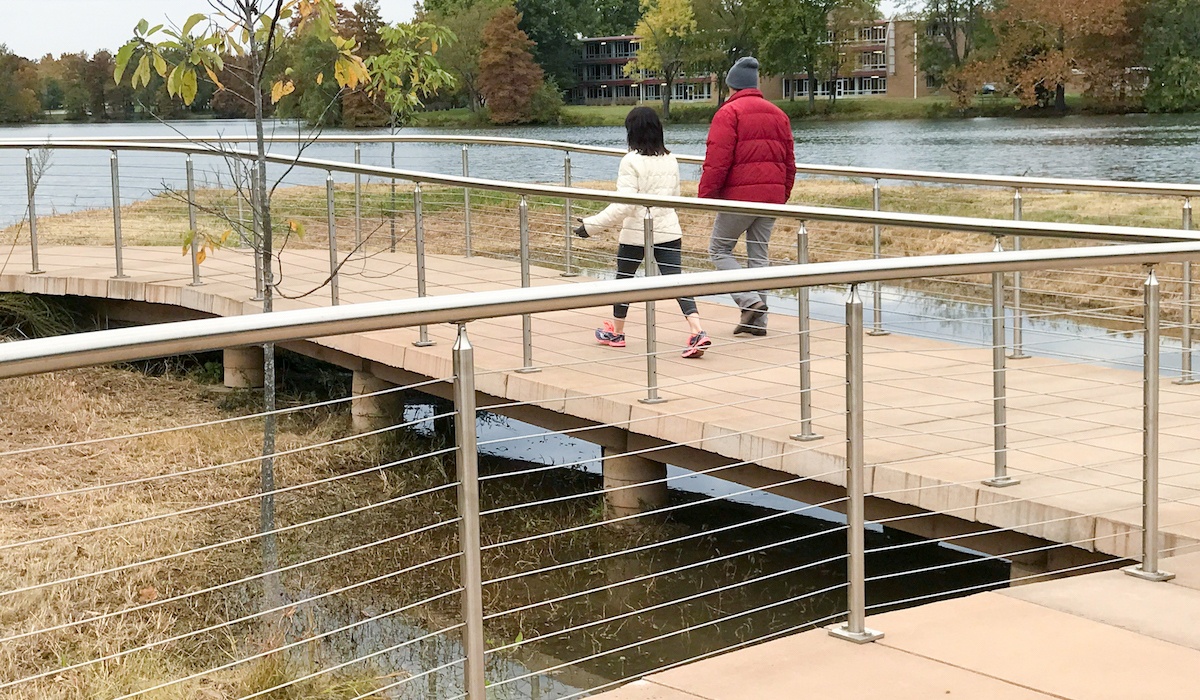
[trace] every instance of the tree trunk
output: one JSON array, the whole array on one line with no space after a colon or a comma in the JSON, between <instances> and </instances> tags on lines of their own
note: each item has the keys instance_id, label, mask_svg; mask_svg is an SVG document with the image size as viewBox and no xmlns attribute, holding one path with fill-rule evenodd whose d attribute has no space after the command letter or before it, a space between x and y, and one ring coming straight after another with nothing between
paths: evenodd
<instances>
[{"instance_id":1,"label":"tree trunk","mask_svg":"<svg viewBox=\"0 0 1200 700\"><path fill-rule=\"evenodd\" d=\"M663 120L670 120L670 110L671 98L674 81L668 77L664 82L663 87L662 101L663 107Z\"/></svg>"},{"instance_id":2,"label":"tree trunk","mask_svg":"<svg viewBox=\"0 0 1200 700\"><path fill-rule=\"evenodd\" d=\"M1055 110L1059 112L1067 112L1067 106L1065 96L1065 85L1060 83L1056 86L1055 105Z\"/></svg>"},{"instance_id":3,"label":"tree trunk","mask_svg":"<svg viewBox=\"0 0 1200 700\"><path fill-rule=\"evenodd\" d=\"M268 342L264 347L264 418L263 447L260 474L262 498L260 504L260 533L264 533L260 545L264 574L279 568L278 544L276 535L275 498L274 454L276 450L277 423L276 370L274 345ZM257 176L252 184L251 206L257 212L261 230L256 237L257 254L261 256L263 275L263 313L273 312L273 249L271 211L267 197L264 122L264 100L261 87L265 60L257 41L252 40L250 53L254 87L253 91L255 114ZM264 578L265 608L270 609L283 604L283 590L277 574ZM247 26L255 26L254 17L247 17Z\"/></svg>"},{"instance_id":4,"label":"tree trunk","mask_svg":"<svg viewBox=\"0 0 1200 700\"><path fill-rule=\"evenodd\" d=\"M816 95L818 84L818 79L812 76L811 72L808 81L809 85L808 98L809 110L810 114L815 112Z\"/></svg>"}]
</instances>

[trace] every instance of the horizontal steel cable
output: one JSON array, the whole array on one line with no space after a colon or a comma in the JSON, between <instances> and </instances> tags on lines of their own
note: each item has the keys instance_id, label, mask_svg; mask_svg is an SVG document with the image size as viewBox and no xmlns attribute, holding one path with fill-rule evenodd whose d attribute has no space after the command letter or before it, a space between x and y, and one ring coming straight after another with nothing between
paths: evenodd
<instances>
[{"instance_id":1,"label":"horizontal steel cable","mask_svg":"<svg viewBox=\"0 0 1200 700\"><path fill-rule=\"evenodd\" d=\"M806 505L800 508L777 512L753 520L681 536L676 538L634 547L616 552L582 559L503 576L483 581L483 585L492 585L530 576L543 574L553 571L650 550L665 546L707 537L711 535L765 522L816 508L818 506ZM831 504L846 500L838 499L827 503ZM708 501L724 500L718 497ZM669 509L679 509L678 505Z\"/></svg>"},{"instance_id":2,"label":"horizontal steel cable","mask_svg":"<svg viewBox=\"0 0 1200 700\"><path fill-rule=\"evenodd\" d=\"M569 666L596 659L614 653L625 651L700 629L757 613L801 600L825 594L846 587L845 583L826 588L740 612L732 614L710 621L628 644L550 667L539 671L507 679L503 681L491 684L491 688L498 688L513 682L536 676L553 672Z\"/></svg>"},{"instance_id":3,"label":"horizontal steel cable","mask_svg":"<svg viewBox=\"0 0 1200 700\"><path fill-rule=\"evenodd\" d=\"M264 572L194 591L107 613L99 614L89 618L67 622L51 627L16 634L0 639L1 644L38 635L93 623L129 614L141 612L164 605L185 600L261 579L272 577L318 563L395 542L459 522L459 518L454 518L386 538Z\"/></svg>"},{"instance_id":4,"label":"horizontal steel cable","mask_svg":"<svg viewBox=\"0 0 1200 700\"><path fill-rule=\"evenodd\" d=\"M428 566L459 558L460 553L447 555L400 570L310 597L301 601L284 604L271 609L215 624L204 628L117 652L101 657L61 667L16 680L0 683L0 689L11 687L31 681L123 658L137 652L145 651L183 640L198 635L205 634L268 615L284 612L292 608L327 598L407 573L419 570ZM153 689L146 689L138 693L147 692Z\"/></svg>"},{"instance_id":5,"label":"horizontal steel cable","mask_svg":"<svg viewBox=\"0 0 1200 700\"><path fill-rule=\"evenodd\" d=\"M273 687L247 695L241 696L238 700L247 700L318 677L326 673L345 668L356 663L367 660L446 633L462 627L462 622L405 642L360 658L338 664L314 673L284 682ZM127 700L152 692L174 686L180 683L200 678L221 669L216 667L181 679L174 680L118 697L114 700ZM259 658L271 655L275 651L268 651L255 657ZM235 666L250 659L235 662ZM298 644L307 643L308 640L301 640Z\"/></svg>"},{"instance_id":6,"label":"horizontal steel cable","mask_svg":"<svg viewBox=\"0 0 1200 700\"><path fill-rule=\"evenodd\" d=\"M765 545L756 546L666 570L655 572L616 582L610 583L584 591L577 591L554 598L527 604L499 612L485 615L484 620L490 620L548 605L554 605L597 592L670 575L751 554L755 554L776 548L786 546L847 529L845 525L839 525L830 529L795 537ZM821 508L839 501L831 501L820 504L811 504L810 509Z\"/></svg>"},{"instance_id":7,"label":"horizontal steel cable","mask_svg":"<svg viewBox=\"0 0 1200 700\"><path fill-rule=\"evenodd\" d=\"M253 541L270 535L283 533L380 507L379 503L369 505L299 523L195 548L182 552L177 552L143 561L122 565L105 570L88 573L53 581L0 592L0 598L58 585L76 582L152 564L156 564L201 552L210 551L231 545ZM280 493L310 486L317 482L280 489L272 493ZM242 500L260 500L269 491ZM435 486L431 491L442 490L458 484ZM402 496L393 500L400 501L424 494L419 494ZM400 463L425 458L423 456L400 461ZM377 467L370 471L377 471L381 468Z\"/></svg>"},{"instance_id":8,"label":"horizontal steel cable","mask_svg":"<svg viewBox=\"0 0 1200 700\"><path fill-rule=\"evenodd\" d=\"M789 569L762 575L747 580L692 594L670 601L628 611L609 617L553 632L540 634L520 641L489 649L487 653L497 653L516 648L523 645L568 634L592 627L678 605L709 596L718 594L792 574L848 559L848 555L840 555L818 561L796 566ZM823 535L829 532L818 533Z\"/></svg>"},{"instance_id":9,"label":"horizontal steel cable","mask_svg":"<svg viewBox=\"0 0 1200 700\"><path fill-rule=\"evenodd\" d=\"M270 455L262 455L209 466L128 480L120 482L83 487L56 492L11 498L0 501L0 506L51 498L56 498L155 482L178 477L191 476L217 470L259 462L265 459L293 455L384 433L416 426L422 423L451 416L452 412L394 425L347 437L290 450L278 451ZM12 545L0 545L0 551L11 546Z\"/></svg>"}]
</instances>

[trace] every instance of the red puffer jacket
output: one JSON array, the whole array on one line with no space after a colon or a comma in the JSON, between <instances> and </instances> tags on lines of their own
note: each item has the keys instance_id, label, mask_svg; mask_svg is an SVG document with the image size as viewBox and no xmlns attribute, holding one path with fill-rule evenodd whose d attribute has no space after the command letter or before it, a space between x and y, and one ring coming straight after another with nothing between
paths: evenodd
<instances>
[{"instance_id":1,"label":"red puffer jacket","mask_svg":"<svg viewBox=\"0 0 1200 700\"><path fill-rule=\"evenodd\" d=\"M763 98L762 92L754 88L736 91L716 114L711 124L707 140L707 149L699 191L699 197L779 204L787 202L794 184L796 172L793 136L789 119L778 107Z\"/></svg>"}]
</instances>

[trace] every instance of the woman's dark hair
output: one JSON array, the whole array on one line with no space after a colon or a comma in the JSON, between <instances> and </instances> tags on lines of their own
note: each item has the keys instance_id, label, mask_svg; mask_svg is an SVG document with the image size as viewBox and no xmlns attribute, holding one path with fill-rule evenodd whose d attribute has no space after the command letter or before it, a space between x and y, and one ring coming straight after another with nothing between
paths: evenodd
<instances>
[{"instance_id":1,"label":"woman's dark hair","mask_svg":"<svg viewBox=\"0 0 1200 700\"><path fill-rule=\"evenodd\" d=\"M664 144L664 133L662 123L657 113L649 107L637 107L630 111L625 121L628 147L644 156L662 156L670 153Z\"/></svg>"}]
</instances>

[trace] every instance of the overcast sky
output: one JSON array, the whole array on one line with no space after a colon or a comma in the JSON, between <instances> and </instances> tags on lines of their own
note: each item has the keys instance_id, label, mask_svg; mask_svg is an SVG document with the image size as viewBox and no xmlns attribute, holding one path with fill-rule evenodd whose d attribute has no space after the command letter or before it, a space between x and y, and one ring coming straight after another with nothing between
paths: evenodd
<instances>
[{"instance_id":1,"label":"overcast sky","mask_svg":"<svg viewBox=\"0 0 1200 700\"><path fill-rule=\"evenodd\" d=\"M0 0L10 11L0 34L0 44L6 44L13 53L36 59L45 54L84 51L91 53L102 48L114 51L132 36L133 28L142 17L154 24L169 18L180 25L191 14L210 11L211 7L206 0ZM413 0L380 0L381 13L386 21L393 22L412 19ZM6 6L19 4L20 8Z\"/></svg>"},{"instance_id":2,"label":"overcast sky","mask_svg":"<svg viewBox=\"0 0 1200 700\"><path fill-rule=\"evenodd\" d=\"M180 24L191 14L211 9L205 0L0 0L5 5L20 3L19 11L11 12L0 33L0 44L5 44L16 54L36 59L47 53L58 54L83 51L91 53L102 48L114 51L132 36L132 29L143 17L155 24L169 18ZM388 23L411 19L414 0L379 0L383 16ZM889 15L897 2L886 0L881 3L885 15Z\"/></svg>"}]
</instances>

